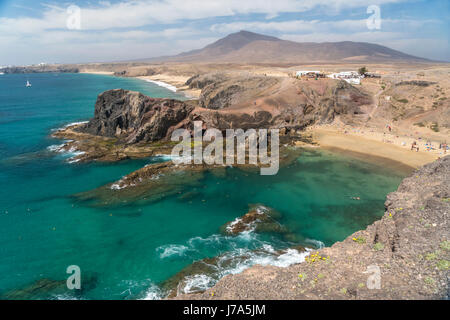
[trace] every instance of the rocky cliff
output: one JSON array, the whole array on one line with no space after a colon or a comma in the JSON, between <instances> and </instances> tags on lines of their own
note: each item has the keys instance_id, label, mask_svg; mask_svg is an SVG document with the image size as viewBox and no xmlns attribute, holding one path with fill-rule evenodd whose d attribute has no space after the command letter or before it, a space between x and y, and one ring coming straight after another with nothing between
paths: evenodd
<instances>
[{"instance_id":1,"label":"rocky cliff","mask_svg":"<svg viewBox=\"0 0 450 320\"><path fill-rule=\"evenodd\" d=\"M177 299L449 299L450 261L450 155L423 167L404 180L396 191L387 196L385 213L382 219L328 248L313 251L305 262L285 268L255 266L239 274L226 276L212 288L201 294L183 295Z\"/></svg>"},{"instance_id":2,"label":"rocky cliff","mask_svg":"<svg viewBox=\"0 0 450 320\"><path fill-rule=\"evenodd\" d=\"M97 136L116 138L127 144L167 140L175 128L192 128L193 121L203 121L206 128L216 128L223 130L230 128L272 128L301 129L310 124L332 122L336 116L352 116L361 112L360 106L371 102L370 98L358 89L342 81L324 80L306 82L288 78L281 80L274 77L221 74L208 74L190 79L188 83L191 87L202 88L202 93L199 101L180 101L172 99L158 99L149 97L140 93L119 89L106 91L99 95L96 102L94 117L85 125L78 127L77 131Z\"/></svg>"},{"instance_id":3,"label":"rocky cliff","mask_svg":"<svg viewBox=\"0 0 450 320\"><path fill-rule=\"evenodd\" d=\"M372 101L369 95L343 81L324 79L307 81L290 78L281 78L266 76L253 76L246 73L206 74L189 79L188 85L203 90L199 100L182 101L170 99L151 98L140 93L119 89L110 90L100 94L96 100L94 116L87 124L80 124L64 128L53 133L53 137L74 140L66 143L60 150L77 150L81 152L73 161L99 160L104 161L115 161L130 158L146 157L159 151L161 146L165 145L164 153L170 150L170 138L173 130L180 128L192 130L194 121L203 121L203 128L216 128L220 130L233 129L263 129L278 128L285 144L294 137L301 140L300 130L312 124L330 123L337 117L344 121L352 121L361 114Z\"/></svg>"},{"instance_id":4,"label":"rocky cliff","mask_svg":"<svg viewBox=\"0 0 450 320\"><path fill-rule=\"evenodd\" d=\"M79 131L96 135L108 137L115 137L129 144L141 142L149 142L164 139L170 134L174 127L187 118L193 107L184 102L172 99L163 99L151 98L137 92L128 91L121 89L115 89L103 93L98 96L95 106L95 112L94 117L86 125L79 128Z\"/></svg>"},{"instance_id":5,"label":"rocky cliff","mask_svg":"<svg viewBox=\"0 0 450 320\"><path fill-rule=\"evenodd\" d=\"M363 106L372 104L372 100L369 95L345 82L328 79L322 79L306 81L289 78L250 75L245 73L228 73L226 74L208 74L196 76L188 80L187 84L192 88L203 89L198 103L202 110L197 109L191 114L209 126L221 129L234 128L272 128L301 129L311 124L318 123L330 123L338 116L349 119L363 113Z\"/></svg>"}]
</instances>

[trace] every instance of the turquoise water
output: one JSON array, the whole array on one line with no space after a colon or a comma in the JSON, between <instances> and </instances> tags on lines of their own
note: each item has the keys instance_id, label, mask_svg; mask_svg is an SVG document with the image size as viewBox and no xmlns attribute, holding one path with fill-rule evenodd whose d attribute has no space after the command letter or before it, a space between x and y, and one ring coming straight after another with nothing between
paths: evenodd
<instances>
[{"instance_id":1,"label":"turquoise water","mask_svg":"<svg viewBox=\"0 0 450 320\"><path fill-rule=\"evenodd\" d=\"M192 197L184 198L177 195L149 204L114 207L93 207L77 201L73 194L90 190L114 181L154 160L146 159L109 164L91 163L87 164L67 163L67 156L51 153L47 147L61 142L49 137L51 130L73 122L87 120L93 115L94 105L97 94L105 90L116 88L136 90L155 97L181 97L168 90L140 80L81 74L0 75L0 226L0 294L28 287L40 279L65 280L67 265L78 265L81 269L85 287L82 293L75 296L69 290L52 298L111 299L131 299L159 297L158 285L194 261L223 254L236 255L263 247L277 249L286 248L299 243L312 248L320 242L329 245L368 225L383 214L385 195L396 189L403 176L399 173L346 156L316 150L304 151L294 164L282 169L276 176L262 176L228 168L224 177L206 174L197 187L187 186L180 194L191 192ZM248 204L261 203L277 210L282 214L281 222L295 236L287 238L276 234L247 234L236 237L221 236L218 227L248 212ZM244 266L261 261L261 257L255 255ZM33 85L32 89L24 86L27 78ZM222 274L238 271L224 268ZM351 200L355 196L361 197L361 201Z\"/></svg>"}]
</instances>

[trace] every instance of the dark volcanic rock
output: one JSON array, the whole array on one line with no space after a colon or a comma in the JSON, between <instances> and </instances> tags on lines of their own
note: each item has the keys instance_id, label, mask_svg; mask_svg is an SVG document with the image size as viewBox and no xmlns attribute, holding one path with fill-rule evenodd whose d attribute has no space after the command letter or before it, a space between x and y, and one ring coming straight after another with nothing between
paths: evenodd
<instances>
[{"instance_id":1,"label":"dark volcanic rock","mask_svg":"<svg viewBox=\"0 0 450 320\"><path fill-rule=\"evenodd\" d=\"M66 280L55 280L46 278L40 279L26 286L26 287L14 289L0 294L0 300L48 300L71 299L81 299L86 292L95 288L98 282L98 274L94 273L88 273L83 275L81 289L77 290L70 290L67 286Z\"/></svg>"},{"instance_id":2,"label":"dark volcanic rock","mask_svg":"<svg viewBox=\"0 0 450 320\"><path fill-rule=\"evenodd\" d=\"M95 135L118 138L128 143L147 142L165 139L179 123L185 119L194 108L184 102L172 99L167 99L151 98L140 93L121 89L117 89L104 92L98 96L95 106L95 114L93 119L86 125L77 130Z\"/></svg>"},{"instance_id":3,"label":"dark volcanic rock","mask_svg":"<svg viewBox=\"0 0 450 320\"><path fill-rule=\"evenodd\" d=\"M280 263L279 258L283 259L282 255L295 255L306 251L304 247L298 245L291 248L276 250L272 248L264 247L254 250L245 250L245 249L227 252L215 257L198 260L187 266L177 273L165 281L161 283L161 288L168 298L173 298L180 294L191 293L199 293L204 291L215 284L220 278L227 274L232 273L237 269L244 269L251 266L257 261L265 260L268 264L270 260L273 264Z\"/></svg>"},{"instance_id":4,"label":"dark volcanic rock","mask_svg":"<svg viewBox=\"0 0 450 320\"><path fill-rule=\"evenodd\" d=\"M242 232L248 231L265 232L269 232L286 233L286 228L281 225L277 220L281 217L280 213L274 210L263 205L256 205L250 205L249 212L242 216L228 223L221 227L221 232L225 234L236 235Z\"/></svg>"}]
</instances>

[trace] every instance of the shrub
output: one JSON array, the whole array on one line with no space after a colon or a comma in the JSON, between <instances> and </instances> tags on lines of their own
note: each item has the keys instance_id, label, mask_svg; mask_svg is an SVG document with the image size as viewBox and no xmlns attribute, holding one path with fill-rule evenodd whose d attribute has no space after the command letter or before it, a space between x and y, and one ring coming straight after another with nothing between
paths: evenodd
<instances>
[{"instance_id":1,"label":"shrub","mask_svg":"<svg viewBox=\"0 0 450 320\"><path fill-rule=\"evenodd\" d=\"M439 132L439 130L438 123L434 122L430 125L430 129L434 131L435 132Z\"/></svg>"},{"instance_id":2,"label":"shrub","mask_svg":"<svg viewBox=\"0 0 450 320\"><path fill-rule=\"evenodd\" d=\"M441 249L449 251L450 249L450 242L449 240L445 240L447 241L444 241L440 243L440 247Z\"/></svg>"},{"instance_id":3,"label":"shrub","mask_svg":"<svg viewBox=\"0 0 450 320\"><path fill-rule=\"evenodd\" d=\"M434 281L435 283L434 279L430 277L426 277L424 280L425 283L429 285L434 285Z\"/></svg>"},{"instance_id":4,"label":"shrub","mask_svg":"<svg viewBox=\"0 0 450 320\"><path fill-rule=\"evenodd\" d=\"M365 66L363 67L362 67L358 69L358 73L361 75L363 75L368 72L368 70Z\"/></svg>"},{"instance_id":5,"label":"shrub","mask_svg":"<svg viewBox=\"0 0 450 320\"><path fill-rule=\"evenodd\" d=\"M429 261L434 260L437 258L438 254L438 252L434 252L427 254L425 257L425 259Z\"/></svg>"},{"instance_id":6,"label":"shrub","mask_svg":"<svg viewBox=\"0 0 450 320\"><path fill-rule=\"evenodd\" d=\"M363 244L367 242L366 241L365 238L361 237L355 237L357 238L352 238L353 241L359 244Z\"/></svg>"},{"instance_id":7,"label":"shrub","mask_svg":"<svg viewBox=\"0 0 450 320\"><path fill-rule=\"evenodd\" d=\"M439 270L443 271L448 270L450 266L450 262L447 260L441 260L436 264L438 265L436 265Z\"/></svg>"}]
</instances>

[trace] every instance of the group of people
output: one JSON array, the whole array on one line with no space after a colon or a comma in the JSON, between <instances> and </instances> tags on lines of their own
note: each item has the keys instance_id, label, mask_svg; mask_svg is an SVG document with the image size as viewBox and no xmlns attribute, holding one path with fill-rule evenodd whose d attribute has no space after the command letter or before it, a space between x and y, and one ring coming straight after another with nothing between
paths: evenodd
<instances>
[{"instance_id":1,"label":"group of people","mask_svg":"<svg viewBox=\"0 0 450 320\"><path fill-rule=\"evenodd\" d=\"M448 153L447 152L448 146L446 142L439 144L439 149L443 149L444 154ZM416 150L417 153L419 150L419 146L416 141L414 141L411 146L411 151ZM431 143L432 142L427 142L426 145L425 145L428 151L432 149L433 149Z\"/></svg>"}]
</instances>

